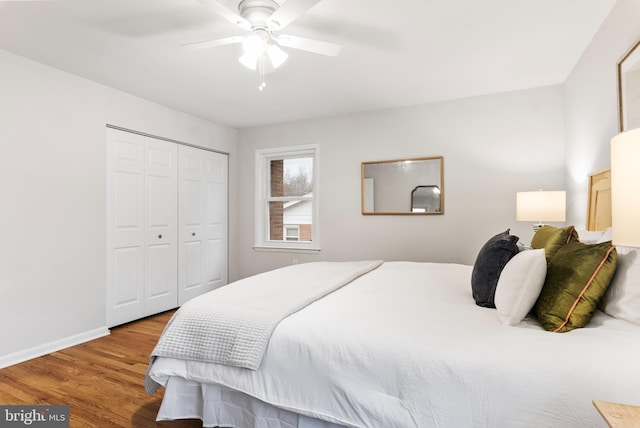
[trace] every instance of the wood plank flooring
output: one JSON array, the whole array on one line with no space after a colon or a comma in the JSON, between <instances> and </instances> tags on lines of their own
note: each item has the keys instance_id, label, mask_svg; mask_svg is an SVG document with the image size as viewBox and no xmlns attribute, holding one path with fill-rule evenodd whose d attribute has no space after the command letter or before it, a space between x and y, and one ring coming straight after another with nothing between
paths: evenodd
<instances>
[{"instance_id":1,"label":"wood plank flooring","mask_svg":"<svg viewBox=\"0 0 640 428\"><path fill-rule=\"evenodd\" d=\"M29 404L70 405L70 428L141 427L165 427L169 428L202 427L201 420L189 420L156 422L155 418L162 399L163 388L149 397L145 394L143 381L149 358L159 336L173 311L164 313L111 329L111 335L0 370L0 405Z\"/></svg>"}]
</instances>

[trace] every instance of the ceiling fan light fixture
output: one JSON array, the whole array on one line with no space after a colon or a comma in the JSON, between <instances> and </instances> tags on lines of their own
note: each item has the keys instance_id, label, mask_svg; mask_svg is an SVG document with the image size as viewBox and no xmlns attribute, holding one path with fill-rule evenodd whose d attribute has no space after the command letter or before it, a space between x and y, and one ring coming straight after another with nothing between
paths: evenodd
<instances>
[{"instance_id":1,"label":"ceiling fan light fixture","mask_svg":"<svg viewBox=\"0 0 640 428\"><path fill-rule=\"evenodd\" d=\"M186 44L191 47L200 49L241 43L243 47L243 54L238 58L240 63L249 69L257 72L260 80L259 90L266 88L265 76L281 66L287 60L288 55L281 47L296 49L328 56L337 56L343 46L332 43L288 35L274 35L274 31L280 31L322 0L298 0L294 1L282 0L197 0L202 4L212 9L221 16L249 33L246 37L237 36Z\"/></svg>"},{"instance_id":2,"label":"ceiling fan light fixture","mask_svg":"<svg viewBox=\"0 0 640 428\"><path fill-rule=\"evenodd\" d=\"M264 38L259 34L252 34L244 38L242 44L243 50L245 54L250 55L256 58L264 53L267 48L267 44Z\"/></svg>"},{"instance_id":3,"label":"ceiling fan light fixture","mask_svg":"<svg viewBox=\"0 0 640 428\"><path fill-rule=\"evenodd\" d=\"M278 45L270 41L268 35L260 32L256 32L245 38L242 43L244 54L238 59L244 66L252 70L260 68L259 63L263 64L263 74L267 74L282 65L288 59L288 54L281 49Z\"/></svg>"},{"instance_id":4,"label":"ceiling fan light fixture","mask_svg":"<svg viewBox=\"0 0 640 428\"><path fill-rule=\"evenodd\" d=\"M241 64L250 69L255 71L257 68L257 60L256 56L245 53L238 59Z\"/></svg>"},{"instance_id":5,"label":"ceiling fan light fixture","mask_svg":"<svg viewBox=\"0 0 640 428\"><path fill-rule=\"evenodd\" d=\"M238 60L246 67L252 70L256 70L258 61L261 57L265 55L268 47L265 39L261 33L256 32L244 38L242 45L244 54Z\"/></svg>"},{"instance_id":6,"label":"ceiling fan light fixture","mask_svg":"<svg viewBox=\"0 0 640 428\"><path fill-rule=\"evenodd\" d=\"M278 46L272 43L267 50L267 54L269 58L274 69L276 69L282 65L288 58L288 54L284 51Z\"/></svg>"}]
</instances>

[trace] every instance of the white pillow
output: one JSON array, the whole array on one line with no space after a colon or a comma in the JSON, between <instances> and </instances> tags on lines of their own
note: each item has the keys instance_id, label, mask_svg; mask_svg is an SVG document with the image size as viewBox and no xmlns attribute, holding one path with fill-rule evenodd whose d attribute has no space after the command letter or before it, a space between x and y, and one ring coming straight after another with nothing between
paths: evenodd
<instances>
[{"instance_id":1,"label":"white pillow","mask_svg":"<svg viewBox=\"0 0 640 428\"><path fill-rule=\"evenodd\" d=\"M547 265L544 248L518 252L506 265L500 275L495 294L495 303L500 322L507 325L517 325L524 319L534 306L544 284L547 270Z\"/></svg>"},{"instance_id":2,"label":"white pillow","mask_svg":"<svg viewBox=\"0 0 640 428\"><path fill-rule=\"evenodd\" d=\"M605 230L601 232L601 236L600 237L597 241L597 243L600 243L610 241L612 240L612 227L608 227L610 228L606 228Z\"/></svg>"},{"instance_id":3,"label":"white pillow","mask_svg":"<svg viewBox=\"0 0 640 428\"><path fill-rule=\"evenodd\" d=\"M640 324L640 249L627 247L617 246L618 259L617 263L616 272L608 289L605 295L602 306L603 311L611 316L631 322Z\"/></svg>"},{"instance_id":4,"label":"white pillow","mask_svg":"<svg viewBox=\"0 0 640 428\"><path fill-rule=\"evenodd\" d=\"M578 235L579 237L579 241L587 244L591 244L598 243L604 233L601 231L593 231L581 230L577 230Z\"/></svg>"}]
</instances>

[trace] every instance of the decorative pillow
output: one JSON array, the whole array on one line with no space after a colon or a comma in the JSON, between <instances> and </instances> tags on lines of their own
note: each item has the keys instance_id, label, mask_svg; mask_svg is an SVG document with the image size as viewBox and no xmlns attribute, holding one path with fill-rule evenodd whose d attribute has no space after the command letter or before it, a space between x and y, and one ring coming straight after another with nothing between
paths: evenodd
<instances>
[{"instance_id":1,"label":"decorative pillow","mask_svg":"<svg viewBox=\"0 0 640 428\"><path fill-rule=\"evenodd\" d=\"M531 247L534 249L544 248L547 261L548 264L552 258L560 248L570 242L577 241L578 237L574 227L570 226L562 228L558 228L546 225L538 229L534 235L531 242Z\"/></svg>"},{"instance_id":2,"label":"decorative pillow","mask_svg":"<svg viewBox=\"0 0 640 428\"><path fill-rule=\"evenodd\" d=\"M612 239L612 227L609 227L602 231L601 234L600 238L597 241L597 243L600 243L613 240Z\"/></svg>"},{"instance_id":3,"label":"decorative pillow","mask_svg":"<svg viewBox=\"0 0 640 428\"><path fill-rule=\"evenodd\" d=\"M580 242L588 244L593 244L606 241L607 240L611 240L611 238L603 240L601 238L604 232L600 231L575 230L578 235Z\"/></svg>"},{"instance_id":4,"label":"decorative pillow","mask_svg":"<svg viewBox=\"0 0 640 428\"><path fill-rule=\"evenodd\" d=\"M616 269L617 257L616 249L608 242L590 245L575 241L561 247L548 265L546 279L541 293L536 303L536 314L543 327L547 330L555 332L564 332L585 326L589 321L611 282Z\"/></svg>"},{"instance_id":5,"label":"decorative pillow","mask_svg":"<svg viewBox=\"0 0 640 428\"><path fill-rule=\"evenodd\" d=\"M617 247L618 259L617 266L615 274L602 302L601 307L604 312L613 317L635 323L640 324L640 249L625 247Z\"/></svg>"},{"instance_id":6,"label":"decorative pillow","mask_svg":"<svg viewBox=\"0 0 640 428\"><path fill-rule=\"evenodd\" d=\"M506 265L500 274L495 295L495 304L498 314L499 320L504 324L513 326L519 324L533 308L544 284L547 270L547 265L544 249L522 251L515 255Z\"/></svg>"},{"instance_id":7,"label":"decorative pillow","mask_svg":"<svg viewBox=\"0 0 640 428\"><path fill-rule=\"evenodd\" d=\"M481 249L477 257L473 267L471 281L473 297L477 305L485 307L495 308L494 298L497 284L500 274L507 263L518 251L517 242L519 238L509 234L509 230L496 235L487 241Z\"/></svg>"}]
</instances>

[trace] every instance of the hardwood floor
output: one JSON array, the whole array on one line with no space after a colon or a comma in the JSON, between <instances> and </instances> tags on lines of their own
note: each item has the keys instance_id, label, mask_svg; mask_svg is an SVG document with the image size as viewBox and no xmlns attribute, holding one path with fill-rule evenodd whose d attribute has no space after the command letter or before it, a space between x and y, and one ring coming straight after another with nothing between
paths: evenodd
<instances>
[{"instance_id":1,"label":"hardwood floor","mask_svg":"<svg viewBox=\"0 0 640 428\"><path fill-rule=\"evenodd\" d=\"M171 311L111 329L111 335L0 370L0 405L29 404L70 405L70 427L136 427L203 427L200 420L191 420L156 422L155 417L162 399L163 389L150 396L146 395L143 382L150 355L163 328L174 311Z\"/></svg>"}]
</instances>

